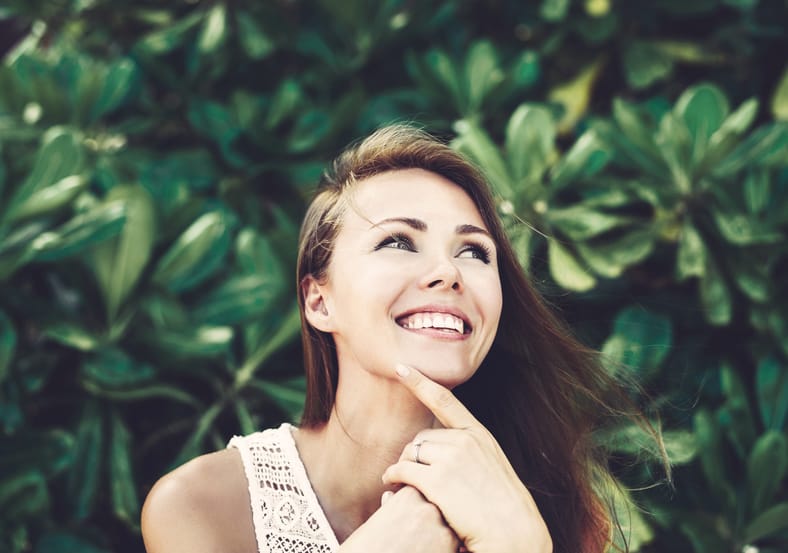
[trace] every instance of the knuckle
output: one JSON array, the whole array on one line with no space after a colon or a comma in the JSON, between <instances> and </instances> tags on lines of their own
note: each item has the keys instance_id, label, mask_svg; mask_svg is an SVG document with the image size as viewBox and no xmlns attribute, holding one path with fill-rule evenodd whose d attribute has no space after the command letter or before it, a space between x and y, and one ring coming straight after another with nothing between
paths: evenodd
<instances>
[{"instance_id":1,"label":"knuckle","mask_svg":"<svg viewBox=\"0 0 788 553\"><path fill-rule=\"evenodd\" d=\"M451 406L455 400L454 396L449 390L445 389L440 389L435 395L434 401L436 405L440 408L445 408Z\"/></svg>"},{"instance_id":2,"label":"knuckle","mask_svg":"<svg viewBox=\"0 0 788 553\"><path fill-rule=\"evenodd\" d=\"M413 502L423 503L424 501L421 494L418 490L411 486L406 485L399 490L398 494L402 496L407 500Z\"/></svg>"},{"instance_id":3,"label":"knuckle","mask_svg":"<svg viewBox=\"0 0 788 553\"><path fill-rule=\"evenodd\" d=\"M477 438L472 430L468 429L461 432L458 436L458 441L460 446L467 448L472 446L477 443Z\"/></svg>"}]
</instances>

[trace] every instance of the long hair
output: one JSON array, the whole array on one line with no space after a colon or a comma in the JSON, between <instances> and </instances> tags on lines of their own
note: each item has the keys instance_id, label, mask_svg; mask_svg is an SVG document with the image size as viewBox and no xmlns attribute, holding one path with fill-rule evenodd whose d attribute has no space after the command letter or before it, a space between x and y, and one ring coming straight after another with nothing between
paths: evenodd
<instances>
[{"instance_id":1,"label":"long hair","mask_svg":"<svg viewBox=\"0 0 788 553\"><path fill-rule=\"evenodd\" d=\"M521 480L530 490L550 531L556 553L602 553L610 543L612 520L603 500L595 493L595 475L608 474L603 455L596 448L590 435L602 417L617 412L619 404L609 399L624 396L599 363L595 352L577 342L544 303L519 264L496 211L496 205L485 177L475 166L451 148L422 131L406 125L393 125L379 130L340 154L321 178L316 196L308 209L300 233L297 272L307 384L306 402L301 424L306 427L317 427L328 421L336 394L338 367L332 336L310 326L304 315L304 296L300 286L308 274L319 281L325 279L337 233L354 183L380 173L416 167L440 175L456 184L470 196L497 245L503 304L498 333L487 357L471 379L454 390L459 398L496 438Z\"/></svg>"}]
</instances>

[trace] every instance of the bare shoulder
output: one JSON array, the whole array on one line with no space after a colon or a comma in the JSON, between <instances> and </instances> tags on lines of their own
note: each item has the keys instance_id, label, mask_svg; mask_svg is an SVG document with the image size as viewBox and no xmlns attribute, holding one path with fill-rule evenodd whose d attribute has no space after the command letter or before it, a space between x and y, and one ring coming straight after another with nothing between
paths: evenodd
<instances>
[{"instance_id":1,"label":"bare shoulder","mask_svg":"<svg viewBox=\"0 0 788 553\"><path fill-rule=\"evenodd\" d=\"M246 479L239 453L236 449L230 448L195 458L164 476L153 486L144 503L141 522L144 541L148 553L212 553L221 551L231 553L253 553L257 551Z\"/></svg>"}]
</instances>

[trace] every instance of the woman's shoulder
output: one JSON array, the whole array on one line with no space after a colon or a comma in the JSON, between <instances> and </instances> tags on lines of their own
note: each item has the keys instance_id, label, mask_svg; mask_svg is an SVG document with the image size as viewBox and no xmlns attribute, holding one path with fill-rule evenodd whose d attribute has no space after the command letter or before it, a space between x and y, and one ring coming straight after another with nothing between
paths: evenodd
<instances>
[{"instance_id":1,"label":"woman's shoulder","mask_svg":"<svg viewBox=\"0 0 788 553\"><path fill-rule=\"evenodd\" d=\"M208 552L217 550L242 553L250 553L257 550L247 487L247 482L241 458L237 449L229 448L224 450L197 457L162 477L153 487L147 497L142 512L142 531L148 553Z\"/></svg>"}]
</instances>

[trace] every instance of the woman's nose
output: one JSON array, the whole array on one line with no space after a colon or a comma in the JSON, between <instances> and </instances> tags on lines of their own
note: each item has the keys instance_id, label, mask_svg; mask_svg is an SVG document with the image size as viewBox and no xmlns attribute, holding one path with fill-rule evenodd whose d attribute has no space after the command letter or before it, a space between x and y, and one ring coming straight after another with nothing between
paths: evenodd
<instances>
[{"instance_id":1,"label":"woman's nose","mask_svg":"<svg viewBox=\"0 0 788 553\"><path fill-rule=\"evenodd\" d=\"M448 259L442 259L436 264L432 270L425 274L422 280L422 285L431 289L452 289L456 291L461 291L463 287L461 274L455 264Z\"/></svg>"}]
</instances>

